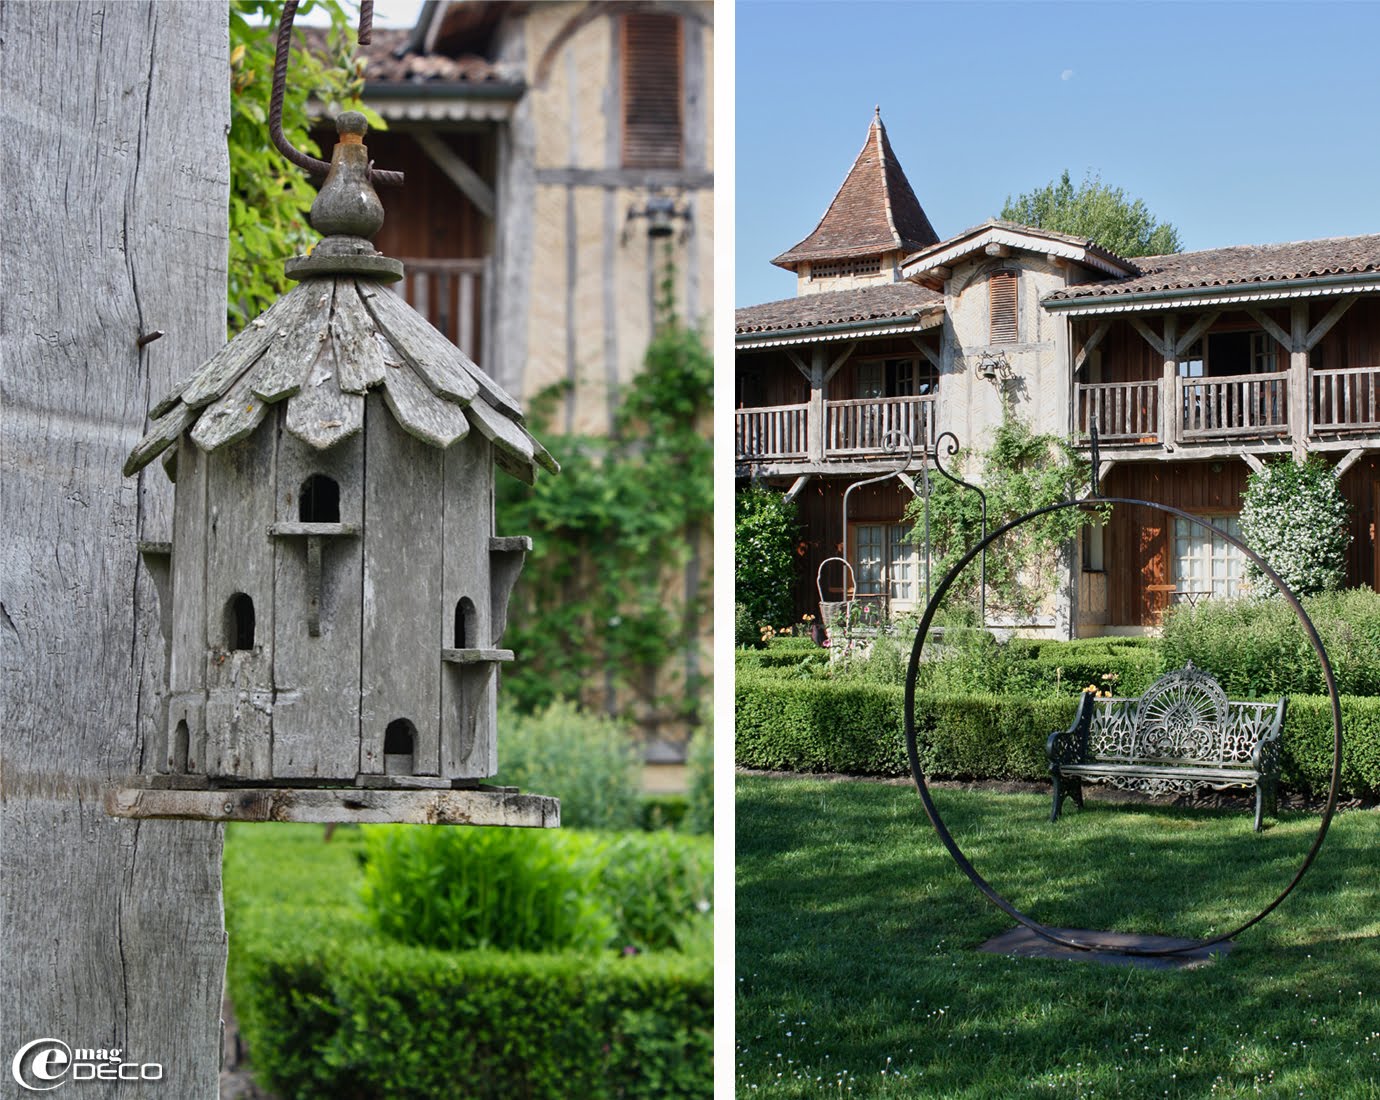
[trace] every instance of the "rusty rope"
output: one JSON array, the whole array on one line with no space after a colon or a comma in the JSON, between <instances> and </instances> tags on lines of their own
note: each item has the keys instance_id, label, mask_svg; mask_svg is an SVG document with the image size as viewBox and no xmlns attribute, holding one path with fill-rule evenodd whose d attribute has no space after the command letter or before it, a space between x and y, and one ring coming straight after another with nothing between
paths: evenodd
<instances>
[{"instance_id":1,"label":"rusty rope","mask_svg":"<svg viewBox=\"0 0 1380 1100\"><path fill-rule=\"evenodd\" d=\"M283 133L282 112L285 95L292 26L299 0L285 0L279 24L269 112L269 133L275 147L293 164L314 176L324 176L330 169L329 163L306 154L295 148ZM362 0L360 13L359 44L368 44L372 29L372 0ZM370 182L399 186L403 184L405 174L395 171L374 170L370 167Z\"/></svg>"}]
</instances>

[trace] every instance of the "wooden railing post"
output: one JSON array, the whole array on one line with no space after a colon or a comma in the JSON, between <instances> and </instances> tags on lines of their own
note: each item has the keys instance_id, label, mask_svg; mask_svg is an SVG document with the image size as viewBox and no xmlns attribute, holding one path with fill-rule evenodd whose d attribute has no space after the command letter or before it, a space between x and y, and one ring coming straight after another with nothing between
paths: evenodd
<instances>
[{"instance_id":1,"label":"wooden railing post","mask_svg":"<svg viewBox=\"0 0 1380 1100\"><path fill-rule=\"evenodd\" d=\"M1306 454L1309 430L1308 329L1309 310L1307 302L1295 302L1291 311L1291 342L1288 391L1290 423L1295 461L1301 461Z\"/></svg>"},{"instance_id":2,"label":"wooden railing post","mask_svg":"<svg viewBox=\"0 0 1380 1100\"><path fill-rule=\"evenodd\" d=\"M826 349L822 346L812 348L809 406L807 412L807 461L813 464L823 463L825 454L825 408L824 397L826 381L827 357Z\"/></svg>"}]
</instances>

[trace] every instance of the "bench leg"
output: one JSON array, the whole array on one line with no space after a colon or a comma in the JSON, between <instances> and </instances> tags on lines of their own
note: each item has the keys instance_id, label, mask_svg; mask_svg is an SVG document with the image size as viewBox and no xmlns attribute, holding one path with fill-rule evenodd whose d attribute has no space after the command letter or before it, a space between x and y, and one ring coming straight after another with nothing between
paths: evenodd
<instances>
[{"instance_id":1,"label":"bench leg","mask_svg":"<svg viewBox=\"0 0 1380 1100\"><path fill-rule=\"evenodd\" d=\"M1083 807L1083 796L1081 778L1063 778L1057 773L1053 773L1053 804L1050 821L1056 822L1061 812L1062 801L1070 796L1081 811Z\"/></svg>"},{"instance_id":2,"label":"bench leg","mask_svg":"<svg viewBox=\"0 0 1380 1100\"><path fill-rule=\"evenodd\" d=\"M1254 831L1258 832L1262 831L1263 813L1269 813L1272 817L1277 816L1277 792L1274 782L1263 781L1257 786L1256 809Z\"/></svg>"}]
</instances>

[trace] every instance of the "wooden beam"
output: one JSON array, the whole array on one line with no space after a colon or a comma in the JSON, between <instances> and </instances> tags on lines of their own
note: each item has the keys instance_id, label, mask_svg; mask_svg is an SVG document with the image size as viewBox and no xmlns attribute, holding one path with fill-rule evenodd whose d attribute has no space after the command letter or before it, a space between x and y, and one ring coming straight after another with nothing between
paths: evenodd
<instances>
[{"instance_id":1,"label":"wooden beam","mask_svg":"<svg viewBox=\"0 0 1380 1100\"><path fill-rule=\"evenodd\" d=\"M837 372L858 348L858 341L853 341L844 348L827 367L822 378L822 384L827 384Z\"/></svg>"},{"instance_id":2,"label":"wooden beam","mask_svg":"<svg viewBox=\"0 0 1380 1100\"><path fill-rule=\"evenodd\" d=\"M1075 372L1082 369L1090 355L1095 351L1110 330L1111 320L1104 319L1098 323L1075 358Z\"/></svg>"},{"instance_id":3,"label":"wooden beam","mask_svg":"<svg viewBox=\"0 0 1380 1100\"><path fill-rule=\"evenodd\" d=\"M1348 451L1346 455L1339 461L1334 469L1334 474L1339 481L1345 473L1363 457L1370 453L1366 448L1357 447Z\"/></svg>"},{"instance_id":4,"label":"wooden beam","mask_svg":"<svg viewBox=\"0 0 1380 1100\"><path fill-rule=\"evenodd\" d=\"M1302 462L1308 450L1309 408L1308 361L1307 342L1309 309L1307 301L1295 301L1291 307L1291 346L1288 383L1288 393L1290 424L1294 458L1296 462Z\"/></svg>"},{"instance_id":5,"label":"wooden beam","mask_svg":"<svg viewBox=\"0 0 1380 1100\"><path fill-rule=\"evenodd\" d=\"M1305 350L1311 351L1322 338L1341 318L1358 298L1354 294L1339 299L1328 312L1307 334L1305 341Z\"/></svg>"},{"instance_id":6,"label":"wooden beam","mask_svg":"<svg viewBox=\"0 0 1380 1100\"><path fill-rule=\"evenodd\" d=\"M1128 319L1132 326L1162 359L1173 358L1173 349L1167 349L1163 340L1149 328L1143 319L1138 316L1132 315Z\"/></svg>"},{"instance_id":7,"label":"wooden beam","mask_svg":"<svg viewBox=\"0 0 1380 1100\"><path fill-rule=\"evenodd\" d=\"M131 785L108 788L104 805L110 816L140 819L176 819L214 821L341 823L399 822L403 823L552 828L560 827L559 800L551 796L516 793L514 788L441 789L313 788L304 789L246 788L211 790L166 789Z\"/></svg>"},{"instance_id":8,"label":"wooden beam","mask_svg":"<svg viewBox=\"0 0 1380 1100\"><path fill-rule=\"evenodd\" d=\"M793 502L811 479L811 475L805 474L798 477L784 495L784 500L788 502Z\"/></svg>"},{"instance_id":9,"label":"wooden beam","mask_svg":"<svg viewBox=\"0 0 1380 1100\"><path fill-rule=\"evenodd\" d=\"M413 138L426 154L457 188L491 221L495 219L496 209L495 195L491 186L487 183L447 145L430 130L419 130L412 133Z\"/></svg>"},{"instance_id":10,"label":"wooden beam","mask_svg":"<svg viewBox=\"0 0 1380 1100\"><path fill-rule=\"evenodd\" d=\"M1052 266L1056 268L1063 269L1070 266L1070 258L1052 253L1047 253L1045 257L1047 262Z\"/></svg>"},{"instance_id":11,"label":"wooden beam","mask_svg":"<svg viewBox=\"0 0 1380 1100\"><path fill-rule=\"evenodd\" d=\"M1211 326L1220 317L1222 310L1208 312L1200 317L1178 340L1175 347L1175 354L1176 358L1183 355Z\"/></svg>"},{"instance_id":12,"label":"wooden beam","mask_svg":"<svg viewBox=\"0 0 1380 1100\"><path fill-rule=\"evenodd\" d=\"M812 379L812 375L811 368L795 350L791 349L785 349L785 353L809 383Z\"/></svg>"},{"instance_id":13,"label":"wooden beam","mask_svg":"<svg viewBox=\"0 0 1380 1100\"><path fill-rule=\"evenodd\" d=\"M1008 258L1011 254L1011 250L1009 246L999 243L993 242L987 244L984 249L985 254L990 257L1001 258Z\"/></svg>"},{"instance_id":14,"label":"wooden beam","mask_svg":"<svg viewBox=\"0 0 1380 1100\"><path fill-rule=\"evenodd\" d=\"M942 364L942 359L941 355L918 337L912 336L911 340L913 344L926 358L932 367L937 371L941 370Z\"/></svg>"},{"instance_id":15,"label":"wooden beam","mask_svg":"<svg viewBox=\"0 0 1380 1100\"><path fill-rule=\"evenodd\" d=\"M1245 311L1274 339L1288 352L1293 352L1291 337L1279 325L1270 318L1258 307L1248 306Z\"/></svg>"},{"instance_id":16,"label":"wooden beam","mask_svg":"<svg viewBox=\"0 0 1380 1100\"><path fill-rule=\"evenodd\" d=\"M1247 452L1242 452L1240 456L1242 460L1255 472L1261 472L1265 469L1265 465L1258 455Z\"/></svg>"},{"instance_id":17,"label":"wooden beam","mask_svg":"<svg viewBox=\"0 0 1380 1100\"><path fill-rule=\"evenodd\" d=\"M1103 483L1116 464L1116 459L1103 459L1099 465L1098 476L1099 486Z\"/></svg>"}]
</instances>

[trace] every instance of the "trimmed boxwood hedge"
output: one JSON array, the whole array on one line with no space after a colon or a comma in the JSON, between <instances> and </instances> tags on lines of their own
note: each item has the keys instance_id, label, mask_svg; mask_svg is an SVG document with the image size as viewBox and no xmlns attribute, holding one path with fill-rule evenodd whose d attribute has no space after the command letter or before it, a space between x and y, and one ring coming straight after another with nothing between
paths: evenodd
<instances>
[{"instance_id":1,"label":"trimmed boxwood hedge","mask_svg":"<svg viewBox=\"0 0 1380 1100\"><path fill-rule=\"evenodd\" d=\"M229 827L225 850L226 923L230 938L228 988L258 1081L286 1100L402 1100L410 1098L702 1097L712 1092L712 953L708 940L691 952L506 953L490 950L451 952L392 944L372 930L357 895L363 847L358 829L339 829L327 845L319 827L273 824Z\"/></svg>"},{"instance_id":2,"label":"trimmed boxwood hedge","mask_svg":"<svg viewBox=\"0 0 1380 1100\"><path fill-rule=\"evenodd\" d=\"M808 772L827 771L861 775L894 776L908 774L903 734L903 689L889 685L784 677L765 670L739 670L736 685L736 761L741 767ZM1043 745L1050 731L1070 725L1076 705L1074 697L1040 699L1012 696L916 696L916 718L922 761L929 775L964 779L1039 780L1049 777ZM1330 707L1326 696L1291 696L1282 745L1281 779L1286 789L1317 793L1327 789L1332 753ZM1343 697L1345 745L1342 793L1347 797L1373 797L1380 793L1380 698Z\"/></svg>"},{"instance_id":3,"label":"trimmed boxwood hedge","mask_svg":"<svg viewBox=\"0 0 1380 1100\"><path fill-rule=\"evenodd\" d=\"M284 934L265 927L248 933L242 928L230 985L243 1033L261 1081L285 1097L331 1097L337 1100L376 1100L380 1098L637 1097L703 1097L712 1091L712 959L662 955L592 957L586 954L505 954L493 951L445 952L395 946L341 929Z\"/></svg>"}]
</instances>

